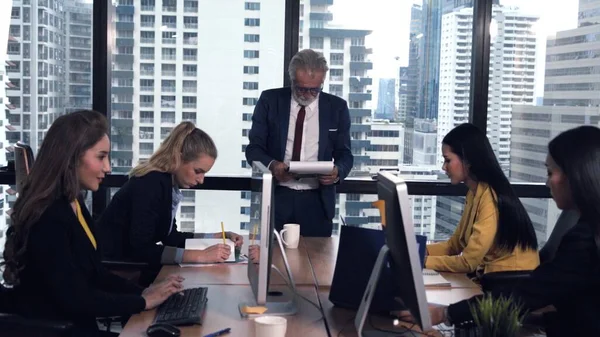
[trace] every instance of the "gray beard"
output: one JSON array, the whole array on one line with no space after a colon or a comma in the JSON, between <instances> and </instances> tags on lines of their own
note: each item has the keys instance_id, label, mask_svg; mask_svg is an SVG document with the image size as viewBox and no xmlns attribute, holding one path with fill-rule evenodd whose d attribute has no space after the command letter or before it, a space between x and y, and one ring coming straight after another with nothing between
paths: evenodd
<instances>
[{"instance_id":1,"label":"gray beard","mask_svg":"<svg viewBox=\"0 0 600 337\"><path fill-rule=\"evenodd\" d=\"M318 98L318 94L316 97L312 97L309 99L305 99L302 97L296 94L296 93L293 87L292 89L293 97L300 105L307 106L311 104L313 102Z\"/></svg>"}]
</instances>

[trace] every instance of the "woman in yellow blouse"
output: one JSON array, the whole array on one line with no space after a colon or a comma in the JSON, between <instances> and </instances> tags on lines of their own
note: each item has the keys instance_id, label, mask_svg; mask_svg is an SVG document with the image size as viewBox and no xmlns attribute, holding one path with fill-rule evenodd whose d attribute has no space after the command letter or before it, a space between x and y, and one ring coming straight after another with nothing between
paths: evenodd
<instances>
[{"instance_id":1,"label":"woman in yellow blouse","mask_svg":"<svg viewBox=\"0 0 600 337\"><path fill-rule=\"evenodd\" d=\"M426 268L441 271L464 273L470 273L480 269L485 273L491 272L535 269L539 264L536 235L529 216L510 185L500 166L485 134L473 125L468 123L457 126L444 137L442 144L442 152L444 159L443 169L449 177L452 184L464 183L469 188L461 219L456 230L448 241L427 245Z\"/></svg>"}]
</instances>

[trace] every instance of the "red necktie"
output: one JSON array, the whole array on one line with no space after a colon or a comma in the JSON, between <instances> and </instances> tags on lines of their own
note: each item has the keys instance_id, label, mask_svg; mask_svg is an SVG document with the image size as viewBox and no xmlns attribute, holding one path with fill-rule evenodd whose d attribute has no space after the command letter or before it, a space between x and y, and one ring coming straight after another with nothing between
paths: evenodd
<instances>
[{"instance_id":1,"label":"red necktie","mask_svg":"<svg viewBox=\"0 0 600 337\"><path fill-rule=\"evenodd\" d=\"M295 130L293 146L292 161L300 161L300 157L302 144L303 126L305 117L305 106L301 106L301 108L298 113L295 126Z\"/></svg>"}]
</instances>

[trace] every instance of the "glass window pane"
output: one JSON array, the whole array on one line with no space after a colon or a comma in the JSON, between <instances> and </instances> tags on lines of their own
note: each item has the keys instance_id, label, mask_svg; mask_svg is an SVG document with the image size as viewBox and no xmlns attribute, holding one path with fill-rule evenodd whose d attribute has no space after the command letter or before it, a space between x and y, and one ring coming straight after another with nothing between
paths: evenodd
<instances>
[{"instance_id":1,"label":"glass window pane","mask_svg":"<svg viewBox=\"0 0 600 337\"><path fill-rule=\"evenodd\" d=\"M402 174L413 179L439 180L447 178L441 172L440 140L454 125L468 121L470 93L469 87L470 79L473 8L465 1L423 1L413 2L386 0L378 2L377 6L365 6L349 1L313 1L301 0L299 44L323 53L329 62L330 70L324 84L324 90L347 101L351 120L351 146L354 157L354 167L350 177L370 176L382 169L401 170ZM340 194L337 207L341 215L349 213L352 221L373 225L373 215L366 195L358 201L346 200L346 196ZM428 204L427 209L418 212L420 229L432 238L443 237L449 232L435 232L436 210L436 206L446 198L434 198L415 201L413 205Z\"/></svg>"},{"instance_id":2,"label":"glass window pane","mask_svg":"<svg viewBox=\"0 0 600 337\"><path fill-rule=\"evenodd\" d=\"M585 124L599 126L600 117L600 32L600 2L571 0L559 2L518 2L519 10L509 10L495 7L495 19L491 27L492 52L490 68L490 89L488 115L488 135L496 147L498 156L508 169L512 182L545 182L547 175L545 160L549 141L562 131ZM542 201L535 199L524 199L524 203L530 214L540 240L547 238L559 213L553 201ZM516 5L518 1L505 1L506 5ZM544 10L538 10L543 4Z\"/></svg>"},{"instance_id":3,"label":"glass window pane","mask_svg":"<svg viewBox=\"0 0 600 337\"><path fill-rule=\"evenodd\" d=\"M30 4L19 1L1 1L0 6L0 77L2 84L0 88L0 103L7 111L0 119L0 143L6 151L0 151L0 165L6 165L7 160L13 160L12 145L18 141L27 142L36 153L46 132L54 120L60 115L81 109L91 108L92 84L91 62L92 58L92 1L84 0L70 0L60 4L55 1L40 1L36 3L37 12L32 13Z\"/></svg>"},{"instance_id":4,"label":"glass window pane","mask_svg":"<svg viewBox=\"0 0 600 337\"><path fill-rule=\"evenodd\" d=\"M250 175L250 170L242 165L245 155L240 149L249 141L242 131L250 128L251 120L246 116L251 114L262 89L281 87L284 68L284 22L285 2L279 1L260 2L256 1L237 2L238 9L233 11L231 2L186 0L174 1L134 0L126 4L114 2L115 53L113 59L112 78L132 80L112 86L112 111L127 111L131 114L111 114L113 150L111 154L113 174L127 174L133 165L148 159L175 126L182 121L192 121L215 139L220 155L209 174L213 175ZM248 207L250 201L240 198L239 192L230 195L225 192L191 191L196 197L191 198L179 220L185 230L209 231L220 230L220 221L224 221L227 229L239 231L240 225L249 221L248 215L240 214L240 207ZM221 27L224 22L232 22L230 29L214 34L214 27ZM259 63L268 65L259 74ZM228 200L217 205L209 204L218 200ZM156 10L162 10L162 14L155 16ZM260 21L261 16L271 19Z\"/></svg>"}]
</instances>

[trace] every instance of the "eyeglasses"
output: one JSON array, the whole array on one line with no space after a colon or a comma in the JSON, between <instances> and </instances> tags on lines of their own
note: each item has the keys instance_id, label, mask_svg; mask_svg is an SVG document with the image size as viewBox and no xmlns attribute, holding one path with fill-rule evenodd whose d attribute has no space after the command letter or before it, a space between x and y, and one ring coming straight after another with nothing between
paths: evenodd
<instances>
[{"instance_id":1,"label":"eyeglasses","mask_svg":"<svg viewBox=\"0 0 600 337\"><path fill-rule=\"evenodd\" d=\"M313 88L301 87L296 85L295 87L294 87L297 92L301 94L305 94L309 93L314 96L318 95L321 91L322 90L322 86Z\"/></svg>"}]
</instances>

